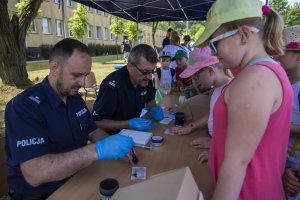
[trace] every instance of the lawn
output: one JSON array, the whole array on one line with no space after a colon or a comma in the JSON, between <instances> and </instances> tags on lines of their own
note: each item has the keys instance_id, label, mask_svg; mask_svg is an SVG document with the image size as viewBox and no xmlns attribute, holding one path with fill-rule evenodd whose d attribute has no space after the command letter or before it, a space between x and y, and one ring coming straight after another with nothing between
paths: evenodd
<instances>
[{"instance_id":1,"label":"lawn","mask_svg":"<svg viewBox=\"0 0 300 200\"><path fill-rule=\"evenodd\" d=\"M116 55L112 55L114 56L109 56L93 57L92 71L95 73L97 82L99 85L103 79L109 74L115 70L112 66L114 64L124 63L123 57L122 55L118 55L118 60ZM15 87L5 85L1 83L0 84L0 94L1 92L0 101L0 137L2 136L4 127L4 112L5 106L9 100L15 96L19 93L23 91L22 89L19 89ZM35 83L37 83L41 81L48 75L49 71L48 65L48 61L43 61L45 62L36 62L27 64L27 69L30 80L31 80Z\"/></svg>"}]
</instances>

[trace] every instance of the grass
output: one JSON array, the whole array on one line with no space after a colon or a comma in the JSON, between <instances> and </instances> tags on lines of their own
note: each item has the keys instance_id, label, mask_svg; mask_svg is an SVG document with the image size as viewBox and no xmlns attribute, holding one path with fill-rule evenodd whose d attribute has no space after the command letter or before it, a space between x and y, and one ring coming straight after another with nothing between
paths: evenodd
<instances>
[{"instance_id":1,"label":"grass","mask_svg":"<svg viewBox=\"0 0 300 200\"><path fill-rule=\"evenodd\" d=\"M92 70L95 74L96 78L98 84L100 84L103 79L109 74L115 70L112 66L113 64L117 64L124 63L123 57L122 55L118 55L118 60L116 55L111 55L109 56L93 57L92 66ZM4 110L6 105L12 98L24 90L20 89L19 89L15 87L11 86L4 85L1 81L0 83L0 94L1 92L0 101L0 137L1 137L5 134L3 133L4 127ZM41 61L43 62L38 62L28 63L27 66L27 70L29 78L29 79L35 83L41 82L44 78L48 75L49 71L48 61Z\"/></svg>"}]
</instances>

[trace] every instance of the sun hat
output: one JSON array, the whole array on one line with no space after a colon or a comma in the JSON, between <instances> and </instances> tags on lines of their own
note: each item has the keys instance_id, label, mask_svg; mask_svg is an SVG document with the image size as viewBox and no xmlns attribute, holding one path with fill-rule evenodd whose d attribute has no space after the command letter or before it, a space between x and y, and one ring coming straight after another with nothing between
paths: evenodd
<instances>
[{"instance_id":1,"label":"sun hat","mask_svg":"<svg viewBox=\"0 0 300 200\"><path fill-rule=\"evenodd\" d=\"M262 8L262 3L258 0L217 0L212 6L208 12L204 31L202 35L198 39L193 46L199 47L205 45L205 44L209 38L222 24L233 21L243 19L257 17L263 17Z\"/></svg>"},{"instance_id":2,"label":"sun hat","mask_svg":"<svg viewBox=\"0 0 300 200\"><path fill-rule=\"evenodd\" d=\"M286 50L299 50L300 52L300 25L294 25L296 26L292 26L284 28L283 32L283 36L284 48Z\"/></svg>"},{"instance_id":3,"label":"sun hat","mask_svg":"<svg viewBox=\"0 0 300 200\"><path fill-rule=\"evenodd\" d=\"M186 78L190 77L198 71L203 68L219 63L219 61L217 57L211 55L211 51L210 47L207 46L202 48L197 48L193 51L190 54L188 61L188 66L179 76L182 78Z\"/></svg>"},{"instance_id":4,"label":"sun hat","mask_svg":"<svg viewBox=\"0 0 300 200\"><path fill-rule=\"evenodd\" d=\"M184 58L188 59L188 56L186 51L184 50L180 50L176 51L176 52L173 58L172 57L172 61L177 59L180 58Z\"/></svg>"},{"instance_id":5,"label":"sun hat","mask_svg":"<svg viewBox=\"0 0 300 200\"><path fill-rule=\"evenodd\" d=\"M166 57L172 58L171 53L168 51L161 51L159 54L159 58Z\"/></svg>"}]
</instances>

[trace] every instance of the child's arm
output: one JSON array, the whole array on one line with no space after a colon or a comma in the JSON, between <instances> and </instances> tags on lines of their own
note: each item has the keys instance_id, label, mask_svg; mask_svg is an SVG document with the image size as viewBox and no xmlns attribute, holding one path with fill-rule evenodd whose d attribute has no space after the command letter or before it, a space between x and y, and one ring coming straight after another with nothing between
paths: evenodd
<instances>
[{"instance_id":1,"label":"child's arm","mask_svg":"<svg viewBox=\"0 0 300 200\"><path fill-rule=\"evenodd\" d=\"M164 89L160 86L160 81L158 77L157 73L154 74L155 82L155 89L159 90L161 92L166 95L168 94L168 90Z\"/></svg>"},{"instance_id":2,"label":"child's arm","mask_svg":"<svg viewBox=\"0 0 300 200\"><path fill-rule=\"evenodd\" d=\"M224 160L221 166L219 173L218 180L213 198L213 200L228 200L237 199L243 184L247 168L265 132L271 114L275 112L279 107L282 100L282 89L280 82L276 76L271 70L261 67L252 67L244 69L244 70L229 87L225 92L225 100L228 110L228 125L225 146Z\"/></svg>"},{"instance_id":3,"label":"child's arm","mask_svg":"<svg viewBox=\"0 0 300 200\"><path fill-rule=\"evenodd\" d=\"M195 130L199 128L203 127L207 124L209 116L209 113L208 113L204 115L199 119L194 122L190 123L186 126L182 127L180 126L172 127L171 130L174 134L183 135L189 134Z\"/></svg>"}]
</instances>

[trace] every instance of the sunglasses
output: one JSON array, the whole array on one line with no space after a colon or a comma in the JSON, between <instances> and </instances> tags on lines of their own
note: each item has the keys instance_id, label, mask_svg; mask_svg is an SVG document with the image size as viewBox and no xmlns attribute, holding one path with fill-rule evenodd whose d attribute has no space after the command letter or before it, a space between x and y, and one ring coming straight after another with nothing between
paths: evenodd
<instances>
[{"instance_id":1,"label":"sunglasses","mask_svg":"<svg viewBox=\"0 0 300 200\"><path fill-rule=\"evenodd\" d=\"M212 51L212 55L216 55L217 53L217 42L221 41L221 40L234 35L240 30L238 29L234 30L232 30L224 33L210 40L209 41L209 45ZM251 31L256 33L260 31L258 28L252 27L251 26Z\"/></svg>"},{"instance_id":2,"label":"sunglasses","mask_svg":"<svg viewBox=\"0 0 300 200\"><path fill-rule=\"evenodd\" d=\"M138 66L133 63L131 63L143 76L147 76L147 75L156 73L156 70L154 69L150 71L151 70L141 70Z\"/></svg>"}]
</instances>

